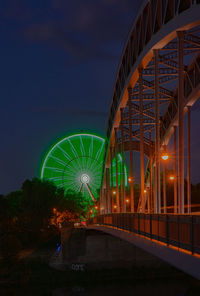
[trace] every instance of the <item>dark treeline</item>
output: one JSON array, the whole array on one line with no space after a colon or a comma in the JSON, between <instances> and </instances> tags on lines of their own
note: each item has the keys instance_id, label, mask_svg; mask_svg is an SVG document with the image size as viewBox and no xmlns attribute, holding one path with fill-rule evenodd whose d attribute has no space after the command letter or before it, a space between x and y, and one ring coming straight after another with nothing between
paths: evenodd
<instances>
[{"instance_id":1,"label":"dark treeline","mask_svg":"<svg viewBox=\"0 0 200 296\"><path fill-rule=\"evenodd\" d=\"M46 181L42 181L36 178L32 180L26 180L19 191L12 192L5 196L0 195L0 257L6 259L16 256L21 249L37 246L59 231L59 224L64 220L74 221L83 218L87 215L87 209L89 205L83 199L81 194L78 194L72 191L65 193L63 189L59 189L53 184Z\"/></svg>"}]
</instances>

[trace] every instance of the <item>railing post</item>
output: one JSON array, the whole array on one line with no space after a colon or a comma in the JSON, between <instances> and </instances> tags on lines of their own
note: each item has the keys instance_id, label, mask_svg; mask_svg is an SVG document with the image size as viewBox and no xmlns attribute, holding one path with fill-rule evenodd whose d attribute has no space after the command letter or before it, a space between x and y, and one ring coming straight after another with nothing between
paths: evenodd
<instances>
[{"instance_id":1,"label":"railing post","mask_svg":"<svg viewBox=\"0 0 200 296\"><path fill-rule=\"evenodd\" d=\"M140 214L138 214L138 232L140 235Z\"/></svg>"},{"instance_id":2,"label":"railing post","mask_svg":"<svg viewBox=\"0 0 200 296\"><path fill-rule=\"evenodd\" d=\"M133 232L134 219L134 215L132 212L130 215L130 231Z\"/></svg>"},{"instance_id":3,"label":"railing post","mask_svg":"<svg viewBox=\"0 0 200 296\"><path fill-rule=\"evenodd\" d=\"M191 241L190 240L191 246L191 252L193 256L194 252L194 217L192 214L191 218L190 231L190 239Z\"/></svg>"},{"instance_id":4,"label":"railing post","mask_svg":"<svg viewBox=\"0 0 200 296\"><path fill-rule=\"evenodd\" d=\"M149 217L151 218L149 218L150 220L150 237L152 240L152 215L151 213Z\"/></svg>"},{"instance_id":5,"label":"railing post","mask_svg":"<svg viewBox=\"0 0 200 296\"><path fill-rule=\"evenodd\" d=\"M116 213L117 217L117 228L119 228L119 213Z\"/></svg>"},{"instance_id":6,"label":"railing post","mask_svg":"<svg viewBox=\"0 0 200 296\"><path fill-rule=\"evenodd\" d=\"M168 247L169 245L169 217L170 216L166 215L166 241Z\"/></svg>"},{"instance_id":7,"label":"railing post","mask_svg":"<svg viewBox=\"0 0 200 296\"><path fill-rule=\"evenodd\" d=\"M135 213L133 213L132 216L132 232L136 232L135 229Z\"/></svg>"},{"instance_id":8,"label":"railing post","mask_svg":"<svg viewBox=\"0 0 200 296\"><path fill-rule=\"evenodd\" d=\"M180 248L180 218L179 214L177 218L178 226L178 248Z\"/></svg>"}]
</instances>

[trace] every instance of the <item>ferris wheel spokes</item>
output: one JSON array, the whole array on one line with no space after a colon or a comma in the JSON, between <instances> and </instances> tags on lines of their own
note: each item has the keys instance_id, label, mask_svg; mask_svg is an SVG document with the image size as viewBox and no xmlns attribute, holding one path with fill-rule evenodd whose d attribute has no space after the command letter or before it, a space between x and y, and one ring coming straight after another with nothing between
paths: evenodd
<instances>
[{"instance_id":1,"label":"ferris wheel spokes","mask_svg":"<svg viewBox=\"0 0 200 296\"><path fill-rule=\"evenodd\" d=\"M96 201L98 196L96 190L100 187L103 161L103 153L105 142L103 138L92 134L82 133L78 133L73 135L66 137L59 141L50 149L43 162L41 169L41 179L45 179L54 182L57 187L62 188L66 191L71 190L75 192L81 192L83 199Z\"/></svg>"}]
</instances>

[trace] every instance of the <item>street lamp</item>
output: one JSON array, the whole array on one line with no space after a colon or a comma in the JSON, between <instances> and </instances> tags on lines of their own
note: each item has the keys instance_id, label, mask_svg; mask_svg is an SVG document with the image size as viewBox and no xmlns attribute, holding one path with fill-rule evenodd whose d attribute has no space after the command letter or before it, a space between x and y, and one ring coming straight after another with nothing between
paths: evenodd
<instances>
[{"instance_id":1,"label":"street lamp","mask_svg":"<svg viewBox=\"0 0 200 296\"><path fill-rule=\"evenodd\" d=\"M175 178L174 176L170 176L169 178L172 182Z\"/></svg>"},{"instance_id":2,"label":"street lamp","mask_svg":"<svg viewBox=\"0 0 200 296\"><path fill-rule=\"evenodd\" d=\"M129 201L129 199L126 199L127 204Z\"/></svg>"},{"instance_id":3,"label":"street lamp","mask_svg":"<svg viewBox=\"0 0 200 296\"><path fill-rule=\"evenodd\" d=\"M164 161L168 160L169 156L166 152L162 154L161 157Z\"/></svg>"},{"instance_id":4,"label":"street lamp","mask_svg":"<svg viewBox=\"0 0 200 296\"><path fill-rule=\"evenodd\" d=\"M132 182L132 178L130 176L128 179L129 184L130 183Z\"/></svg>"},{"instance_id":5,"label":"street lamp","mask_svg":"<svg viewBox=\"0 0 200 296\"><path fill-rule=\"evenodd\" d=\"M116 191L113 191L113 195L116 195Z\"/></svg>"}]
</instances>

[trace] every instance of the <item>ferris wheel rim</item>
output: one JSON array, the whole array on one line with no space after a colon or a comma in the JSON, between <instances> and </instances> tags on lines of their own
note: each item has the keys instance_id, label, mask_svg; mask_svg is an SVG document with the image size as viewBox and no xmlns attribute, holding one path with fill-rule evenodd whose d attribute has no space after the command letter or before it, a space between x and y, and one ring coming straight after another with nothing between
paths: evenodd
<instances>
[{"instance_id":1,"label":"ferris wheel rim","mask_svg":"<svg viewBox=\"0 0 200 296\"><path fill-rule=\"evenodd\" d=\"M91 136L96 138L104 143L106 141L103 138L92 133L80 133L71 135L65 137L59 141L54 145L51 148L45 156L41 171L41 179L45 178L44 177L44 170L46 166L47 160L48 162L49 157L55 148L61 144L63 142L69 139L76 137L84 136L88 136L91 137Z\"/></svg>"}]
</instances>

